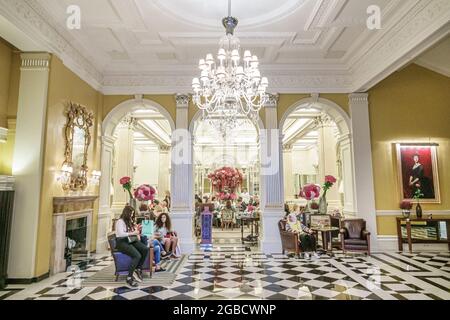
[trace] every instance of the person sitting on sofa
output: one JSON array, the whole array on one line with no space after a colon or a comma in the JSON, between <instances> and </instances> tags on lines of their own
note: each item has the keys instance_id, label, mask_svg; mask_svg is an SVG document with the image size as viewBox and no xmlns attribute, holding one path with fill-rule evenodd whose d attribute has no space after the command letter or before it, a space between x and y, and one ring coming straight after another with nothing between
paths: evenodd
<instances>
[{"instance_id":1,"label":"person sitting on sofa","mask_svg":"<svg viewBox=\"0 0 450 320\"><path fill-rule=\"evenodd\" d=\"M137 281L142 282L142 267L150 249L140 241L140 232L136 226L132 218L134 215L134 209L130 206L126 206L123 211L120 217L116 222L115 228L116 238L116 249L124 254L129 256L132 259L129 267L129 271L126 280L127 284L133 287L137 287L138 285Z\"/></svg>"},{"instance_id":2,"label":"person sitting on sofa","mask_svg":"<svg viewBox=\"0 0 450 320\"><path fill-rule=\"evenodd\" d=\"M162 245L166 252L171 252L173 258L178 258L176 253L178 244L178 240L176 232L172 230L171 220L167 213L161 213L158 217L155 223L154 229L154 233L155 237Z\"/></svg>"},{"instance_id":3,"label":"person sitting on sofa","mask_svg":"<svg viewBox=\"0 0 450 320\"><path fill-rule=\"evenodd\" d=\"M309 254L310 252L314 252L315 257L318 257L316 250L316 239L312 230L308 228L299 221L294 213L292 213L287 216L286 231L290 232L299 233L300 244L303 252L305 252L305 256L309 259L310 255Z\"/></svg>"}]
</instances>

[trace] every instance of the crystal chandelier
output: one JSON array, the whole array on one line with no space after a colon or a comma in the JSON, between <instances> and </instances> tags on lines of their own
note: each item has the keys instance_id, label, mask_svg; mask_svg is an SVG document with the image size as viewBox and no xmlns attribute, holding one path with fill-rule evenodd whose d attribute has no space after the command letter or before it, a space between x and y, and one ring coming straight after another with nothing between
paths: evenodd
<instances>
[{"instance_id":1,"label":"crystal chandelier","mask_svg":"<svg viewBox=\"0 0 450 320\"><path fill-rule=\"evenodd\" d=\"M231 0L229 0L228 15L222 22L226 30L226 35L220 39L219 48L216 61L212 54L207 54L205 59L200 59L198 67L201 71L200 78L193 78L192 87L194 92L193 101L203 112L203 119L207 120L224 135L230 130L236 127L238 115L246 115L254 124L259 117L259 111L267 100L266 91L268 84L268 79L260 75L258 57L246 49L242 59L240 53L240 40L233 34L239 20L231 16Z\"/></svg>"}]
</instances>

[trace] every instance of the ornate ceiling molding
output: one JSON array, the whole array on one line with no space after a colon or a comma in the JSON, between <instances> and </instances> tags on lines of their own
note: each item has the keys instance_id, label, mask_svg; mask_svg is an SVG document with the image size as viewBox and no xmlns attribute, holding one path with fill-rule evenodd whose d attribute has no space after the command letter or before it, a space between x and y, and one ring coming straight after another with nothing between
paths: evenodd
<instances>
[{"instance_id":1,"label":"ornate ceiling molding","mask_svg":"<svg viewBox=\"0 0 450 320\"><path fill-rule=\"evenodd\" d=\"M297 93L301 92L320 93L344 93L365 91L416 57L450 32L450 0L413 0L390 7L387 11L394 16L388 18L383 30L376 31L375 36L367 36L368 41L357 40L357 45L349 50L349 55L331 62L324 62L274 65L264 71L270 79L270 91L282 93ZM36 0L0 0L0 13L20 30L33 39L38 44L61 59L65 65L95 89L105 94L133 94L138 93L155 94L160 93L191 92L192 71L181 65L175 73L172 69L161 67L159 71L143 72L136 73L131 71L122 74L100 71L101 66L96 64L95 60L64 30L58 28L53 18ZM335 18L330 15L335 14L332 8L341 6L337 0L324 0L319 3L309 23L310 29L319 28ZM320 37L313 42L321 44L325 32L320 32ZM295 45L295 38L290 40ZM290 37L287 32L285 37Z\"/></svg>"},{"instance_id":2,"label":"ornate ceiling molding","mask_svg":"<svg viewBox=\"0 0 450 320\"><path fill-rule=\"evenodd\" d=\"M102 76L92 63L86 58L62 36L58 33L50 23L51 18L35 1L25 0L21 1L13 0L0 0L0 14L4 16L12 22L21 30L37 42L45 47L50 52L57 55L69 68L98 91L101 88Z\"/></svg>"},{"instance_id":3,"label":"ornate ceiling molding","mask_svg":"<svg viewBox=\"0 0 450 320\"><path fill-rule=\"evenodd\" d=\"M354 91L365 91L397 70L401 67L415 58L420 54L450 33L450 1L446 0L422 0L416 2L413 8L407 12L397 24L387 29L383 36L355 63L351 69L354 80L352 87Z\"/></svg>"}]
</instances>

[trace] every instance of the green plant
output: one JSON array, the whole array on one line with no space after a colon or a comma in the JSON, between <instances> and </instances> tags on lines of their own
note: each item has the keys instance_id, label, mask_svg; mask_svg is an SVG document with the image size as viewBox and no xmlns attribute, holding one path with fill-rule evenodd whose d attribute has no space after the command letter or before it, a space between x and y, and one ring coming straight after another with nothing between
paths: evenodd
<instances>
[{"instance_id":1,"label":"green plant","mask_svg":"<svg viewBox=\"0 0 450 320\"><path fill-rule=\"evenodd\" d=\"M422 193L420 188L417 188L414 194L413 199L418 200L419 200L419 199L424 197L424 194Z\"/></svg>"}]
</instances>

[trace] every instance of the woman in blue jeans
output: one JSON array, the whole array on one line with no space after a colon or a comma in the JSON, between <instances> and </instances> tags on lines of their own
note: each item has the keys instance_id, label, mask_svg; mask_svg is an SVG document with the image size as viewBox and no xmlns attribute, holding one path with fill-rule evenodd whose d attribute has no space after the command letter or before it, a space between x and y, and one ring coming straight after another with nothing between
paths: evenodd
<instances>
[{"instance_id":1,"label":"woman in blue jeans","mask_svg":"<svg viewBox=\"0 0 450 320\"><path fill-rule=\"evenodd\" d=\"M159 272L166 271L165 269L160 266L161 256L163 249L160 242L156 239L152 239L153 247L154 251L155 271L155 272ZM141 235L141 241L144 245L148 246L148 242L149 240L147 236L145 235Z\"/></svg>"}]
</instances>

